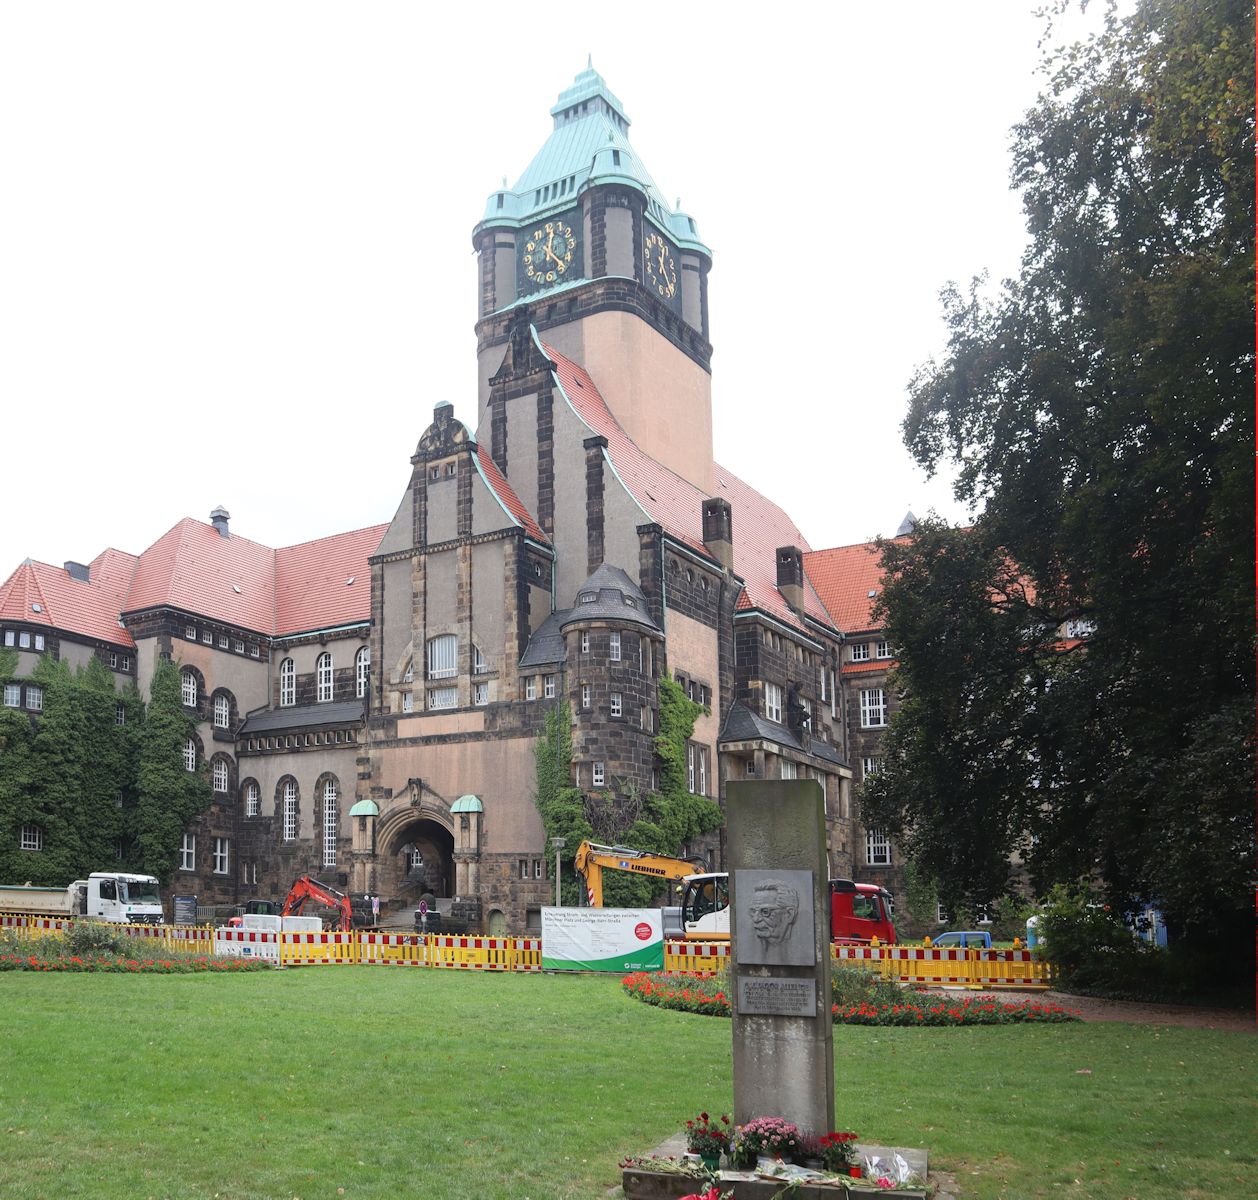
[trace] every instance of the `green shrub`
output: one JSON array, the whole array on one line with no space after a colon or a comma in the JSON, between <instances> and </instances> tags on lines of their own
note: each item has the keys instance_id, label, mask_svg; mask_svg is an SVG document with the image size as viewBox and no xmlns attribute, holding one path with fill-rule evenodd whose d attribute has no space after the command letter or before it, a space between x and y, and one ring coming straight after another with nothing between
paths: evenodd
<instances>
[{"instance_id":1,"label":"green shrub","mask_svg":"<svg viewBox=\"0 0 1258 1200\"><path fill-rule=\"evenodd\" d=\"M905 989L895 982L882 979L875 973L863 968L834 964L832 968L831 980L832 1004L843 1007L866 1004L877 1005L902 1003L906 997Z\"/></svg>"},{"instance_id":2,"label":"green shrub","mask_svg":"<svg viewBox=\"0 0 1258 1200\"><path fill-rule=\"evenodd\" d=\"M78 956L99 955L117 955L123 951L124 939L117 930L104 923L80 920L75 921L64 941L65 950L70 954Z\"/></svg>"}]
</instances>

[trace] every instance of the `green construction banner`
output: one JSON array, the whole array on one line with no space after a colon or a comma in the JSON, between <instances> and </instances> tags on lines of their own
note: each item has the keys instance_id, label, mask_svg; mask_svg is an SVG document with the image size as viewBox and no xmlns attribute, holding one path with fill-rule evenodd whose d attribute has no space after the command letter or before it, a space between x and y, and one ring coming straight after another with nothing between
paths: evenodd
<instances>
[{"instance_id":1,"label":"green construction banner","mask_svg":"<svg viewBox=\"0 0 1258 1200\"><path fill-rule=\"evenodd\" d=\"M664 942L661 911L657 909L572 908L547 907L542 910L542 969L615 972L663 970Z\"/></svg>"}]
</instances>

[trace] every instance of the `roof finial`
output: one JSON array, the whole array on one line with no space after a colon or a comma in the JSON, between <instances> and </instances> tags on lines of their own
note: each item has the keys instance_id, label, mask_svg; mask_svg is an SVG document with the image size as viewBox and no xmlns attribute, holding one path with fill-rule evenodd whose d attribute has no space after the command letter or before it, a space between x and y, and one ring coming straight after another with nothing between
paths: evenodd
<instances>
[{"instance_id":1,"label":"roof finial","mask_svg":"<svg viewBox=\"0 0 1258 1200\"><path fill-rule=\"evenodd\" d=\"M587 55L587 70L593 70L592 61L592 52Z\"/></svg>"}]
</instances>

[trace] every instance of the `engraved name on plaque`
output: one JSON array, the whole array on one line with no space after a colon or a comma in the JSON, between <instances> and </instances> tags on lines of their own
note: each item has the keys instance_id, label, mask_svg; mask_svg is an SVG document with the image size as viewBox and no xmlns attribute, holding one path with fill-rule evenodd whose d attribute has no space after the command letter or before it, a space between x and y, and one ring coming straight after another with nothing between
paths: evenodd
<instances>
[{"instance_id":1,"label":"engraved name on plaque","mask_svg":"<svg viewBox=\"0 0 1258 1200\"><path fill-rule=\"evenodd\" d=\"M737 976L737 1012L747 1015L771 1015L813 1017L817 1012L817 990L815 980L811 978L801 979L769 977Z\"/></svg>"}]
</instances>

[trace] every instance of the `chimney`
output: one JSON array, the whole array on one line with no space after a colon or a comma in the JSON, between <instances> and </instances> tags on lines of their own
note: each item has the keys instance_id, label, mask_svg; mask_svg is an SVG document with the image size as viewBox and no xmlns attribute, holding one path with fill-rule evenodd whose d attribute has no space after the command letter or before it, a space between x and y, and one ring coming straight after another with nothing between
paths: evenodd
<instances>
[{"instance_id":1,"label":"chimney","mask_svg":"<svg viewBox=\"0 0 1258 1200\"><path fill-rule=\"evenodd\" d=\"M226 538L230 537L229 532L228 523L230 516L229 512L221 506L217 506L210 514L210 519L213 526L220 536Z\"/></svg>"},{"instance_id":2,"label":"chimney","mask_svg":"<svg viewBox=\"0 0 1258 1200\"><path fill-rule=\"evenodd\" d=\"M787 546L776 549L776 573L778 589L792 609L802 614L804 609L804 579L802 553L798 547Z\"/></svg>"},{"instance_id":3,"label":"chimney","mask_svg":"<svg viewBox=\"0 0 1258 1200\"><path fill-rule=\"evenodd\" d=\"M67 573L72 579L83 582L90 582L90 568L83 564L67 560L64 564L64 568Z\"/></svg>"},{"instance_id":4,"label":"chimney","mask_svg":"<svg viewBox=\"0 0 1258 1200\"><path fill-rule=\"evenodd\" d=\"M732 514L731 506L726 500L718 498L709 498L704 501L702 507L702 533L705 549L723 566L726 571L733 572Z\"/></svg>"}]
</instances>

